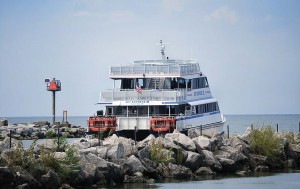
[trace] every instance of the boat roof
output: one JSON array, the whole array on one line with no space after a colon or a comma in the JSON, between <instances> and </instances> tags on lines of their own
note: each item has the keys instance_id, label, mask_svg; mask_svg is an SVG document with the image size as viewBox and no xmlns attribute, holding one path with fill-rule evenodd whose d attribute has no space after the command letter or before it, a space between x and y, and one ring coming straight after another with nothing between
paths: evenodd
<instances>
[{"instance_id":1,"label":"boat roof","mask_svg":"<svg viewBox=\"0 0 300 189\"><path fill-rule=\"evenodd\" d=\"M109 73L109 77L113 79L128 78L136 78L171 77L192 77L201 74L200 68L199 64L197 60L141 60L137 61L134 61L133 64L126 65L110 66Z\"/></svg>"},{"instance_id":2,"label":"boat roof","mask_svg":"<svg viewBox=\"0 0 300 189\"><path fill-rule=\"evenodd\" d=\"M132 78L147 78L168 77L175 77L192 78L197 76L202 75L199 64L197 60L186 60L170 59L165 56L165 48L164 43L160 40L162 60L142 60L134 61L133 64L125 65L110 66L109 71L109 78L113 79Z\"/></svg>"}]
</instances>

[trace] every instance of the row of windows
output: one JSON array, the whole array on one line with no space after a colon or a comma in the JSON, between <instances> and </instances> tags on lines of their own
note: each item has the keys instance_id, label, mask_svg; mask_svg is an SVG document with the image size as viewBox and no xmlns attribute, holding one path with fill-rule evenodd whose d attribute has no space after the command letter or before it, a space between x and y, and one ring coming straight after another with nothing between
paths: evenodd
<instances>
[{"instance_id":1,"label":"row of windows","mask_svg":"<svg viewBox=\"0 0 300 189\"><path fill-rule=\"evenodd\" d=\"M216 102L212 102L214 103L203 104L195 106L194 105L192 111L193 113L194 114L201 114L210 112L219 111L218 103Z\"/></svg>"},{"instance_id":2,"label":"row of windows","mask_svg":"<svg viewBox=\"0 0 300 189\"><path fill-rule=\"evenodd\" d=\"M204 88L209 87L207 80L207 78L205 77L201 77L199 78L194 78L192 84L192 89Z\"/></svg>"}]
</instances>

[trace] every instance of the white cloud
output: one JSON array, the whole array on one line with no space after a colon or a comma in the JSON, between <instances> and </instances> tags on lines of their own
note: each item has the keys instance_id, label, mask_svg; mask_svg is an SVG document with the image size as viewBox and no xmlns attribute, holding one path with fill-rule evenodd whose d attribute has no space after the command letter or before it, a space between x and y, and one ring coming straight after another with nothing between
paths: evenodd
<instances>
[{"instance_id":1,"label":"white cloud","mask_svg":"<svg viewBox=\"0 0 300 189\"><path fill-rule=\"evenodd\" d=\"M231 10L226 6L224 6L215 10L209 14L204 16L204 20L208 22L215 21L221 21L226 22L231 24L235 24L238 20L238 16L235 11Z\"/></svg>"},{"instance_id":2,"label":"white cloud","mask_svg":"<svg viewBox=\"0 0 300 189\"><path fill-rule=\"evenodd\" d=\"M175 11L179 12L183 10L183 4L182 0L162 0L161 4L163 8L169 11Z\"/></svg>"}]
</instances>

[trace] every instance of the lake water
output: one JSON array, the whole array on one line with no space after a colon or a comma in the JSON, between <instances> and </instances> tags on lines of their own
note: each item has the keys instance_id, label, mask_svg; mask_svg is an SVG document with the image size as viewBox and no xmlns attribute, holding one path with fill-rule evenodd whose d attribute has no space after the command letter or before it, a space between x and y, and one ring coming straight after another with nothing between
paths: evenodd
<instances>
[{"instance_id":1,"label":"lake water","mask_svg":"<svg viewBox=\"0 0 300 189\"><path fill-rule=\"evenodd\" d=\"M227 119L225 128L224 126L224 131L227 132L227 125L229 125L230 130L230 134L243 134L247 127L251 127L252 123L254 127L259 128L263 126L271 125L275 130L278 123L279 127L279 131L291 131L297 133L299 132L300 114L278 114L280 115L272 114L267 115L225 115L226 119ZM38 121L47 121L52 122L52 117L7 117L9 124L20 123L28 123ZM69 116L67 121L73 125L77 125L81 126L86 127L87 125L88 116ZM56 117L56 121L62 122L62 117Z\"/></svg>"},{"instance_id":2,"label":"lake water","mask_svg":"<svg viewBox=\"0 0 300 189\"><path fill-rule=\"evenodd\" d=\"M282 188L291 189L300 189L300 180L299 182L300 174L300 170L294 170L288 173L287 172L279 173L267 173L253 174L246 177L245 176L223 175L214 177L216 178L198 180L196 181L188 181L170 180L166 180L161 183L148 184L138 183L131 183L119 185L112 186L108 185L97 186L93 187L82 187L85 189L106 189L104 188L122 189L126 188L127 189L135 188L150 189L194 189L198 188L211 189L257 189L284 189Z\"/></svg>"}]
</instances>

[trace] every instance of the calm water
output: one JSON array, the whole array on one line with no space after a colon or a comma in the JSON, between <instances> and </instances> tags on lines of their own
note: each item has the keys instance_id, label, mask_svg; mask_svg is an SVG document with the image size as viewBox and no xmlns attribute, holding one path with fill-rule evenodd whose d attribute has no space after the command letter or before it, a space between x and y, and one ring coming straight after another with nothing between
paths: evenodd
<instances>
[{"instance_id":1,"label":"calm water","mask_svg":"<svg viewBox=\"0 0 300 189\"><path fill-rule=\"evenodd\" d=\"M282 114L278 115L225 115L227 120L226 125L229 125L231 134L235 133L239 134L243 134L247 127L251 127L251 123L255 127L260 127L270 125L276 130L276 124L280 125L279 126L279 131L286 131L299 132L300 114ZM20 123L28 123L36 121L47 121L52 122L52 117L7 117L9 124ZM69 116L67 121L73 125L77 125L86 127L87 125L88 116ZM56 117L56 121L62 121L62 117ZM224 127L224 131L227 131L226 127Z\"/></svg>"},{"instance_id":2,"label":"calm water","mask_svg":"<svg viewBox=\"0 0 300 189\"><path fill-rule=\"evenodd\" d=\"M240 177L229 175L218 176L215 178L208 180L207 179L196 181L189 181L167 180L162 183L147 184L139 183L132 183L113 186L106 185L102 186L88 187L84 187L84 189L102 189L106 188L117 189L130 189L134 188L151 189L194 189L198 188L211 189L254 189L252 188L259 189L284 189L282 188L291 189L300 189L300 180L299 182L300 174L300 170L298 170L288 173L266 173L258 175L252 175L245 177Z\"/></svg>"}]
</instances>

